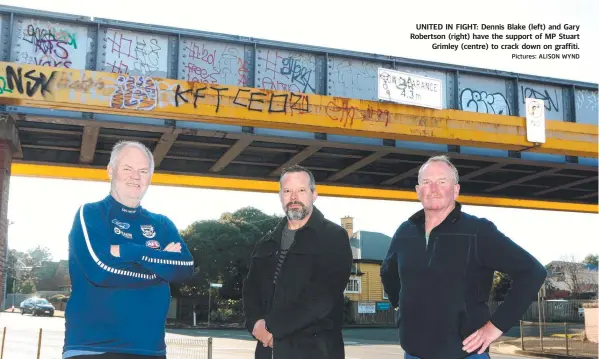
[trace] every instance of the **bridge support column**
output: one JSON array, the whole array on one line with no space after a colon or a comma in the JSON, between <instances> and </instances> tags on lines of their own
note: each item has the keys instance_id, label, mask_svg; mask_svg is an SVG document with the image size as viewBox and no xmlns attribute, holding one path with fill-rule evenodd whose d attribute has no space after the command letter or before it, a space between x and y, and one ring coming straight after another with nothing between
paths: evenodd
<instances>
[{"instance_id":1,"label":"bridge support column","mask_svg":"<svg viewBox=\"0 0 599 359\"><path fill-rule=\"evenodd\" d=\"M4 307L7 285L6 281L7 267L6 269L8 250L8 227L9 225L7 215L8 209L9 189L11 168L13 153L20 151L20 144L16 127L12 119L3 114L0 114L0 289L2 292L0 299L0 310Z\"/></svg>"}]
</instances>

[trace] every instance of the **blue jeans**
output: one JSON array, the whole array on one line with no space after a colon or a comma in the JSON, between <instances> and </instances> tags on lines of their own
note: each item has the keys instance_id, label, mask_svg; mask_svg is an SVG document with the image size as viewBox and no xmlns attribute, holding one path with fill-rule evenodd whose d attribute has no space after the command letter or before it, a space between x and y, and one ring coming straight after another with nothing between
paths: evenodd
<instances>
[{"instance_id":1,"label":"blue jeans","mask_svg":"<svg viewBox=\"0 0 599 359\"><path fill-rule=\"evenodd\" d=\"M489 353L485 352L486 353L479 354L475 353L467 357L466 359L490 359L490 357ZM419 359L418 357L412 356L405 352L404 359Z\"/></svg>"}]
</instances>

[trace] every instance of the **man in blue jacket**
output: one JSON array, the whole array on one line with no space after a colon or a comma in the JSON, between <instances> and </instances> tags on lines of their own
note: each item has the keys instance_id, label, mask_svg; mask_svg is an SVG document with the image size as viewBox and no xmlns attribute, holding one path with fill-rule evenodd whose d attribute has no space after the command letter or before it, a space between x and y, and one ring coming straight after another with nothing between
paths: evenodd
<instances>
[{"instance_id":1,"label":"man in blue jacket","mask_svg":"<svg viewBox=\"0 0 599 359\"><path fill-rule=\"evenodd\" d=\"M420 168L416 190L423 208L400 225L393 238L387 255L381 267L381 276L385 291L392 305L399 308L400 343L405 352L405 359L436 359L487 358L490 344L516 324L534 299L546 276L545 268L531 255L499 231L493 223L488 220L462 212L461 205L457 200L460 189L458 171L446 156L438 156L430 159ZM487 305L495 271L506 273L513 279L512 289L492 316Z\"/></svg>"},{"instance_id":2,"label":"man in blue jacket","mask_svg":"<svg viewBox=\"0 0 599 359\"><path fill-rule=\"evenodd\" d=\"M63 358L109 359L166 358L165 335L165 324L170 301L170 282L183 282L192 276L194 265L193 259L172 221L164 215L152 213L141 207L140 203L150 184L154 168L153 156L149 149L139 142L121 141L114 146L107 169L111 185L110 194L100 201L85 204L78 209L69 237L69 269L72 286L72 291L65 313L65 338Z\"/></svg>"}]
</instances>

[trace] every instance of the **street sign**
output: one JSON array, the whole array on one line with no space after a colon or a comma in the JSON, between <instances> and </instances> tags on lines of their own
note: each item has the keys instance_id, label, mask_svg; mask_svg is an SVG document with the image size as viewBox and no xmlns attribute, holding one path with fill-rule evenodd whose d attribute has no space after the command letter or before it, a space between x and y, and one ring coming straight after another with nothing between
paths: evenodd
<instances>
[{"instance_id":1,"label":"street sign","mask_svg":"<svg viewBox=\"0 0 599 359\"><path fill-rule=\"evenodd\" d=\"M542 100L531 98L525 98L526 112L526 123L527 141L535 143L545 143L546 139L545 124L545 110L544 101Z\"/></svg>"},{"instance_id":2,"label":"street sign","mask_svg":"<svg viewBox=\"0 0 599 359\"><path fill-rule=\"evenodd\" d=\"M443 101L443 84L441 80L434 78L426 77L404 72L397 71L384 68L378 68L378 99L404 104L412 105L437 109L442 109Z\"/></svg>"}]
</instances>

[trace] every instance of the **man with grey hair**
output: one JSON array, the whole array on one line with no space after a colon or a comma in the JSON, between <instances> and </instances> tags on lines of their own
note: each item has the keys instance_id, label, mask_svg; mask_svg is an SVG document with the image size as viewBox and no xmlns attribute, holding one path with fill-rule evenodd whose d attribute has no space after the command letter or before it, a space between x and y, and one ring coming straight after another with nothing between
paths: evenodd
<instances>
[{"instance_id":1,"label":"man with grey hair","mask_svg":"<svg viewBox=\"0 0 599 359\"><path fill-rule=\"evenodd\" d=\"M256 244L250 260L249 272L243 284L243 304L247 330L257 339L255 354L256 359L282 358L311 359L344 359L344 344L341 331L342 327L344 299L343 293L349 279L353 259L347 231L340 226L330 221L313 205L318 196L313 175L310 171L300 166L292 166L281 173L279 195L285 216L278 226Z\"/></svg>"},{"instance_id":2,"label":"man with grey hair","mask_svg":"<svg viewBox=\"0 0 599 359\"><path fill-rule=\"evenodd\" d=\"M151 152L142 142L122 141L114 146L107 169L110 182L110 193L101 201L83 204L78 210L69 235L69 269L72 285L72 291L65 313L65 335L63 358L119 359L124 358L135 359L166 358L165 335L166 316L170 305L170 283L182 283L193 275L194 261L173 222L166 216L150 212L141 207L140 203L149 187L154 169L154 160Z\"/></svg>"},{"instance_id":3,"label":"man with grey hair","mask_svg":"<svg viewBox=\"0 0 599 359\"><path fill-rule=\"evenodd\" d=\"M401 345L405 352L405 359L435 359L488 358L489 345L518 322L536 296L546 276L546 271L539 261L498 230L491 221L465 213L457 200L460 190L458 171L447 156L436 156L430 158L419 170L416 191L423 208L399 226L393 238L380 271L383 286L393 307L398 309L398 322ZM513 279L512 289L498 309L491 315L487 304L495 271L506 273Z\"/></svg>"}]
</instances>

